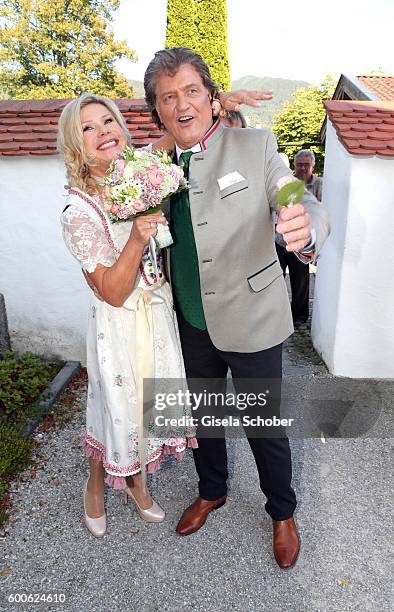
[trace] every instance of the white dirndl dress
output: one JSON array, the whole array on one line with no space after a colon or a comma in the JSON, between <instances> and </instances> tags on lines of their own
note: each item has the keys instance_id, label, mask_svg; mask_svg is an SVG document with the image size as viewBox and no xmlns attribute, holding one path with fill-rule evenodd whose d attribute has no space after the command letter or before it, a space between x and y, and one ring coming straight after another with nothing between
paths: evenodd
<instances>
[{"instance_id":1,"label":"white dirndl dress","mask_svg":"<svg viewBox=\"0 0 394 612\"><path fill-rule=\"evenodd\" d=\"M87 348L88 392L84 444L87 457L101 460L106 471L106 483L116 488L125 488L125 477L141 471L141 456L148 472L156 471L165 455L170 453L181 459L187 446L197 447L194 428L177 429L175 437L148 438L140 445L141 432L142 378L184 379L184 369L171 291L161 271L162 257L158 251L156 270L160 272L158 279L148 248L142 259L134 290L121 308L113 307L96 296L93 291L88 319ZM111 224L98 197L88 195L74 188L69 190L66 207L61 216L64 240L70 252L78 261L83 271L93 272L98 263L108 267L114 264L128 239L132 225L132 220ZM187 415L187 407L182 407L182 413Z\"/></svg>"}]
</instances>

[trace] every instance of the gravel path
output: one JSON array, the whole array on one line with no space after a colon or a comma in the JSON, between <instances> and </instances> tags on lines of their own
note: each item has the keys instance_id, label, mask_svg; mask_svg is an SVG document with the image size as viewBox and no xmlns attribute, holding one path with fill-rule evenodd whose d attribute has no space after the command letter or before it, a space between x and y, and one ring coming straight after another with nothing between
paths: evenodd
<instances>
[{"instance_id":1,"label":"gravel path","mask_svg":"<svg viewBox=\"0 0 394 612\"><path fill-rule=\"evenodd\" d=\"M76 394L75 406L64 400L58 404L64 411L55 428L36 434L38 467L25 472L22 481L13 485L14 514L1 545L0 610L66 610L72 612L136 611L140 612L197 610L205 612L249 611L344 612L348 610L388 612L391 608L389 558L391 528L387 519L393 496L388 485L390 473L389 439L381 437L326 441L293 439L294 481L299 501L297 518L303 545L296 567L286 572L276 567L271 548L271 523L263 508L264 500L258 488L257 474L246 439L228 440L231 476L228 503L210 516L205 527L191 537L180 538L174 531L180 513L196 496L196 477L190 453L181 464L169 458L159 473L150 478L152 494L167 511L166 521L160 525L146 524L140 519L132 505L124 506L119 494L107 488L108 533L103 540L97 540L88 533L82 521L82 486L87 474L87 464L80 447L86 389L83 383ZM308 359L306 336L302 343L304 352L296 373L293 357L301 338L287 345L285 367L288 374L306 378L315 367L324 378L322 366ZM10 604L7 599L12 593L65 594L65 604ZM393 395L387 393L388 408Z\"/></svg>"}]
</instances>

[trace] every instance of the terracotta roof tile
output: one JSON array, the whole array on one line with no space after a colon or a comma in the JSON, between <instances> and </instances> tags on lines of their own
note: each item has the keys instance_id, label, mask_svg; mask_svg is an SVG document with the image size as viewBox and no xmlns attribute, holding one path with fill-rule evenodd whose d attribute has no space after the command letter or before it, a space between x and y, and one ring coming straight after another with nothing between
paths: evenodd
<instances>
[{"instance_id":1,"label":"terracotta roof tile","mask_svg":"<svg viewBox=\"0 0 394 612\"><path fill-rule=\"evenodd\" d=\"M375 130L376 128L376 124L372 124L372 123L365 124L358 122L356 124L352 124L350 129L359 132L371 132Z\"/></svg>"},{"instance_id":2,"label":"terracotta roof tile","mask_svg":"<svg viewBox=\"0 0 394 612\"><path fill-rule=\"evenodd\" d=\"M394 158L394 102L380 102L364 101L336 100L323 102L329 117L335 129L339 139L350 154L357 156L381 156L385 158L390 157ZM342 117L337 117L342 108Z\"/></svg>"},{"instance_id":3,"label":"terracotta roof tile","mask_svg":"<svg viewBox=\"0 0 394 612\"><path fill-rule=\"evenodd\" d=\"M357 132L350 130L341 130L341 134L343 138L355 140L357 140L361 137L360 136Z\"/></svg>"},{"instance_id":4,"label":"terracotta roof tile","mask_svg":"<svg viewBox=\"0 0 394 612\"><path fill-rule=\"evenodd\" d=\"M36 150L30 151L29 155L37 156L54 155L58 154L57 153L56 149L52 150L47 149L45 150Z\"/></svg>"},{"instance_id":5,"label":"terracotta roof tile","mask_svg":"<svg viewBox=\"0 0 394 612\"><path fill-rule=\"evenodd\" d=\"M372 112L371 114L368 115L368 117L359 119L358 123L363 124L379 124L381 123L381 119L377 117L373 116Z\"/></svg>"},{"instance_id":6,"label":"terracotta roof tile","mask_svg":"<svg viewBox=\"0 0 394 612\"><path fill-rule=\"evenodd\" d=\"M34 138L34 141L38 140L39 141L44 140L48 141L52 143L56 143L56 133L52 135L44 132L43 133L35 132L13 135L13 139L15 142L24 141L32 141Z\"/></svg>"},{"instance_id":7,"label":"terracotta roof tile","mask_svg":"<svg viewBox=\"0 0 394 612\"><path fill-rule=\"evenodd\" d=\"M348 112L344 113L344 117L349 118L349 117L353 119L356 118L356 119L361 118L365 118L367 117L367 113L362 113L355 110L354 112Z\"/></svg>"},{"instance_id":8,"label":"terracotta roof tile","mask_svg":"<svg viewBox=\"0 0 394 612\"><path fill-rule=\"evenodd\" d=\"M394 122L390 124L382 123L376 126L377 133L378 132L387 132L392 133L393 129Z\"/></svg>"},{"instance_id":9,"label":"terracotta roof tile","mask_svg":"<svg viewBox=\"0 0 394 612\"><path fill-rule=\"evenodd\" d=\"M347 124L358 123L358 119L357 118L353 118L350 116L346 116L348 117L343 117L336 119L336 123L341 124Z\"/></svg>"},{"instance_id":10,"label":"terracotta roof tile","mask_svg":"<svg viewBox=\"0 0 394 612\"><path fill-rule=\"evenodd\" d=\"M383 150L379 152L378 157L382 157L385 158L389 157L391 158L393 157L393 153L392 151L388 149L389 150Z\"/></svg>"},{"instance_id":11,"label":"terracotta roof tile","mask_svg":"<svg viewBox=\"0 0 394 612\"><path fill-rule=\"evenodd\" d=\"M25 156L26 154L25 152L19 149L12 151L1 151L0 149L0 155L9 157L14 156Z\"/></svg>"},{"instance_id":12,"label":"terracotta roof tile","mask_svg":"<svg viewBox=\"0 0 394 612\"><path fill-rule=\"evenodd\" d=\"M388 76L378 75L376 76L357 76L357 79L382 101L386 100L389 101L394 101L394 76Z\"/></svg>"},{"instance_id":13,"label":"terracotta roof tile","mask_svg":"<svg viewBox=\"0 0 394 612\"><path fill-rule=\"evenodd\" d=\"M21 149L20 148L17 142L9 141L8 142L4 142L0 144L0 154L4 151L17 150Z\"/></svg>"},{"instance_id":14,"label":"terracotta roof tile","mask_svg":"<svg viewBox=\"0 0 394 612\"><path fill-rule=\"evenodd\" d=\"M64 107L70 99L60 99L58 100L0 100L0 156L41 155L56 155L56 143L58 119ZM138 147L147 145L162 135L162 133L153 121L144 100L123 98L116 101L127 123L133 145Z\"/></svg>"},{"instance_id":15,"label":"terracotta roof tile","mask_svg":"<svg viewBox=\"0 0 394 612\"><path fill-rule=\"evenodd\" d=\"M385 133L386 132L375 130L377 131L372 131L368 134L368 138L376 141L391 141L393 138L394 134L389 132Z\"/></svg>"},{"instance_id":16,"label":"terracotta roof tile","mask_svg":"<svg viewBox=\"0 0 394 612\"><path fill-rule=\"evenodd\" d=\"M53 148L53 143L51 142L37 140L35 141L21 142L20 147L21 150L33 151L42 149Z\"/></svg>"}]
</instances>

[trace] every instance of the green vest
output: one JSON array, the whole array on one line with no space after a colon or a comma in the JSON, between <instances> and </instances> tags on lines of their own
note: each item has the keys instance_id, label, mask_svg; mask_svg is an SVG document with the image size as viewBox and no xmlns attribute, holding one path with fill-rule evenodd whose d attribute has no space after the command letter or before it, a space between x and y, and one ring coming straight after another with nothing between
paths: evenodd
<instances>
[{"instance_id":1,"label":"green vest","mask_svg":"<svg viewBox=\"0 0 394 612\"><path fill-rule=\"evenodd\" d=\"M198 260L190 210L189 196L187 191L181 191L171 197L170 229L174 242L170 249L171 284L176 304L184 319L192 326L202 330L206 330L206 323L202 304ZM186 178L188 179L191 150L181 154L180 159L183 163L183 167Z\"/></svg>"}]
</instances>

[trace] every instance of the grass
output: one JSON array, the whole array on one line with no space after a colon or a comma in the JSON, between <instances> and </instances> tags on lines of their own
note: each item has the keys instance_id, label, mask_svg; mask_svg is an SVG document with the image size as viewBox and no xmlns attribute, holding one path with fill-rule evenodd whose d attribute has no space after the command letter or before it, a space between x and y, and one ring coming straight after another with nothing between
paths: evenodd
<instances>
[{"instance_id":1,"label":"grass","mask_svg":"<svg viewBox=\"0 0 394 612\"><path fill-rule=\"evenodd\" d=\"M6 521L8 514L8 490L10 481L21 471L31 463L31 455L34 444L31 439L26 439L23 435L26 424L43 416L43 410L38 401L41 395L62 367L62 363L48 363L43 359L31 353L25 353L19 356L12 352L7 352L0 361L0 526Z\"/></svg>"}]
</instances>

